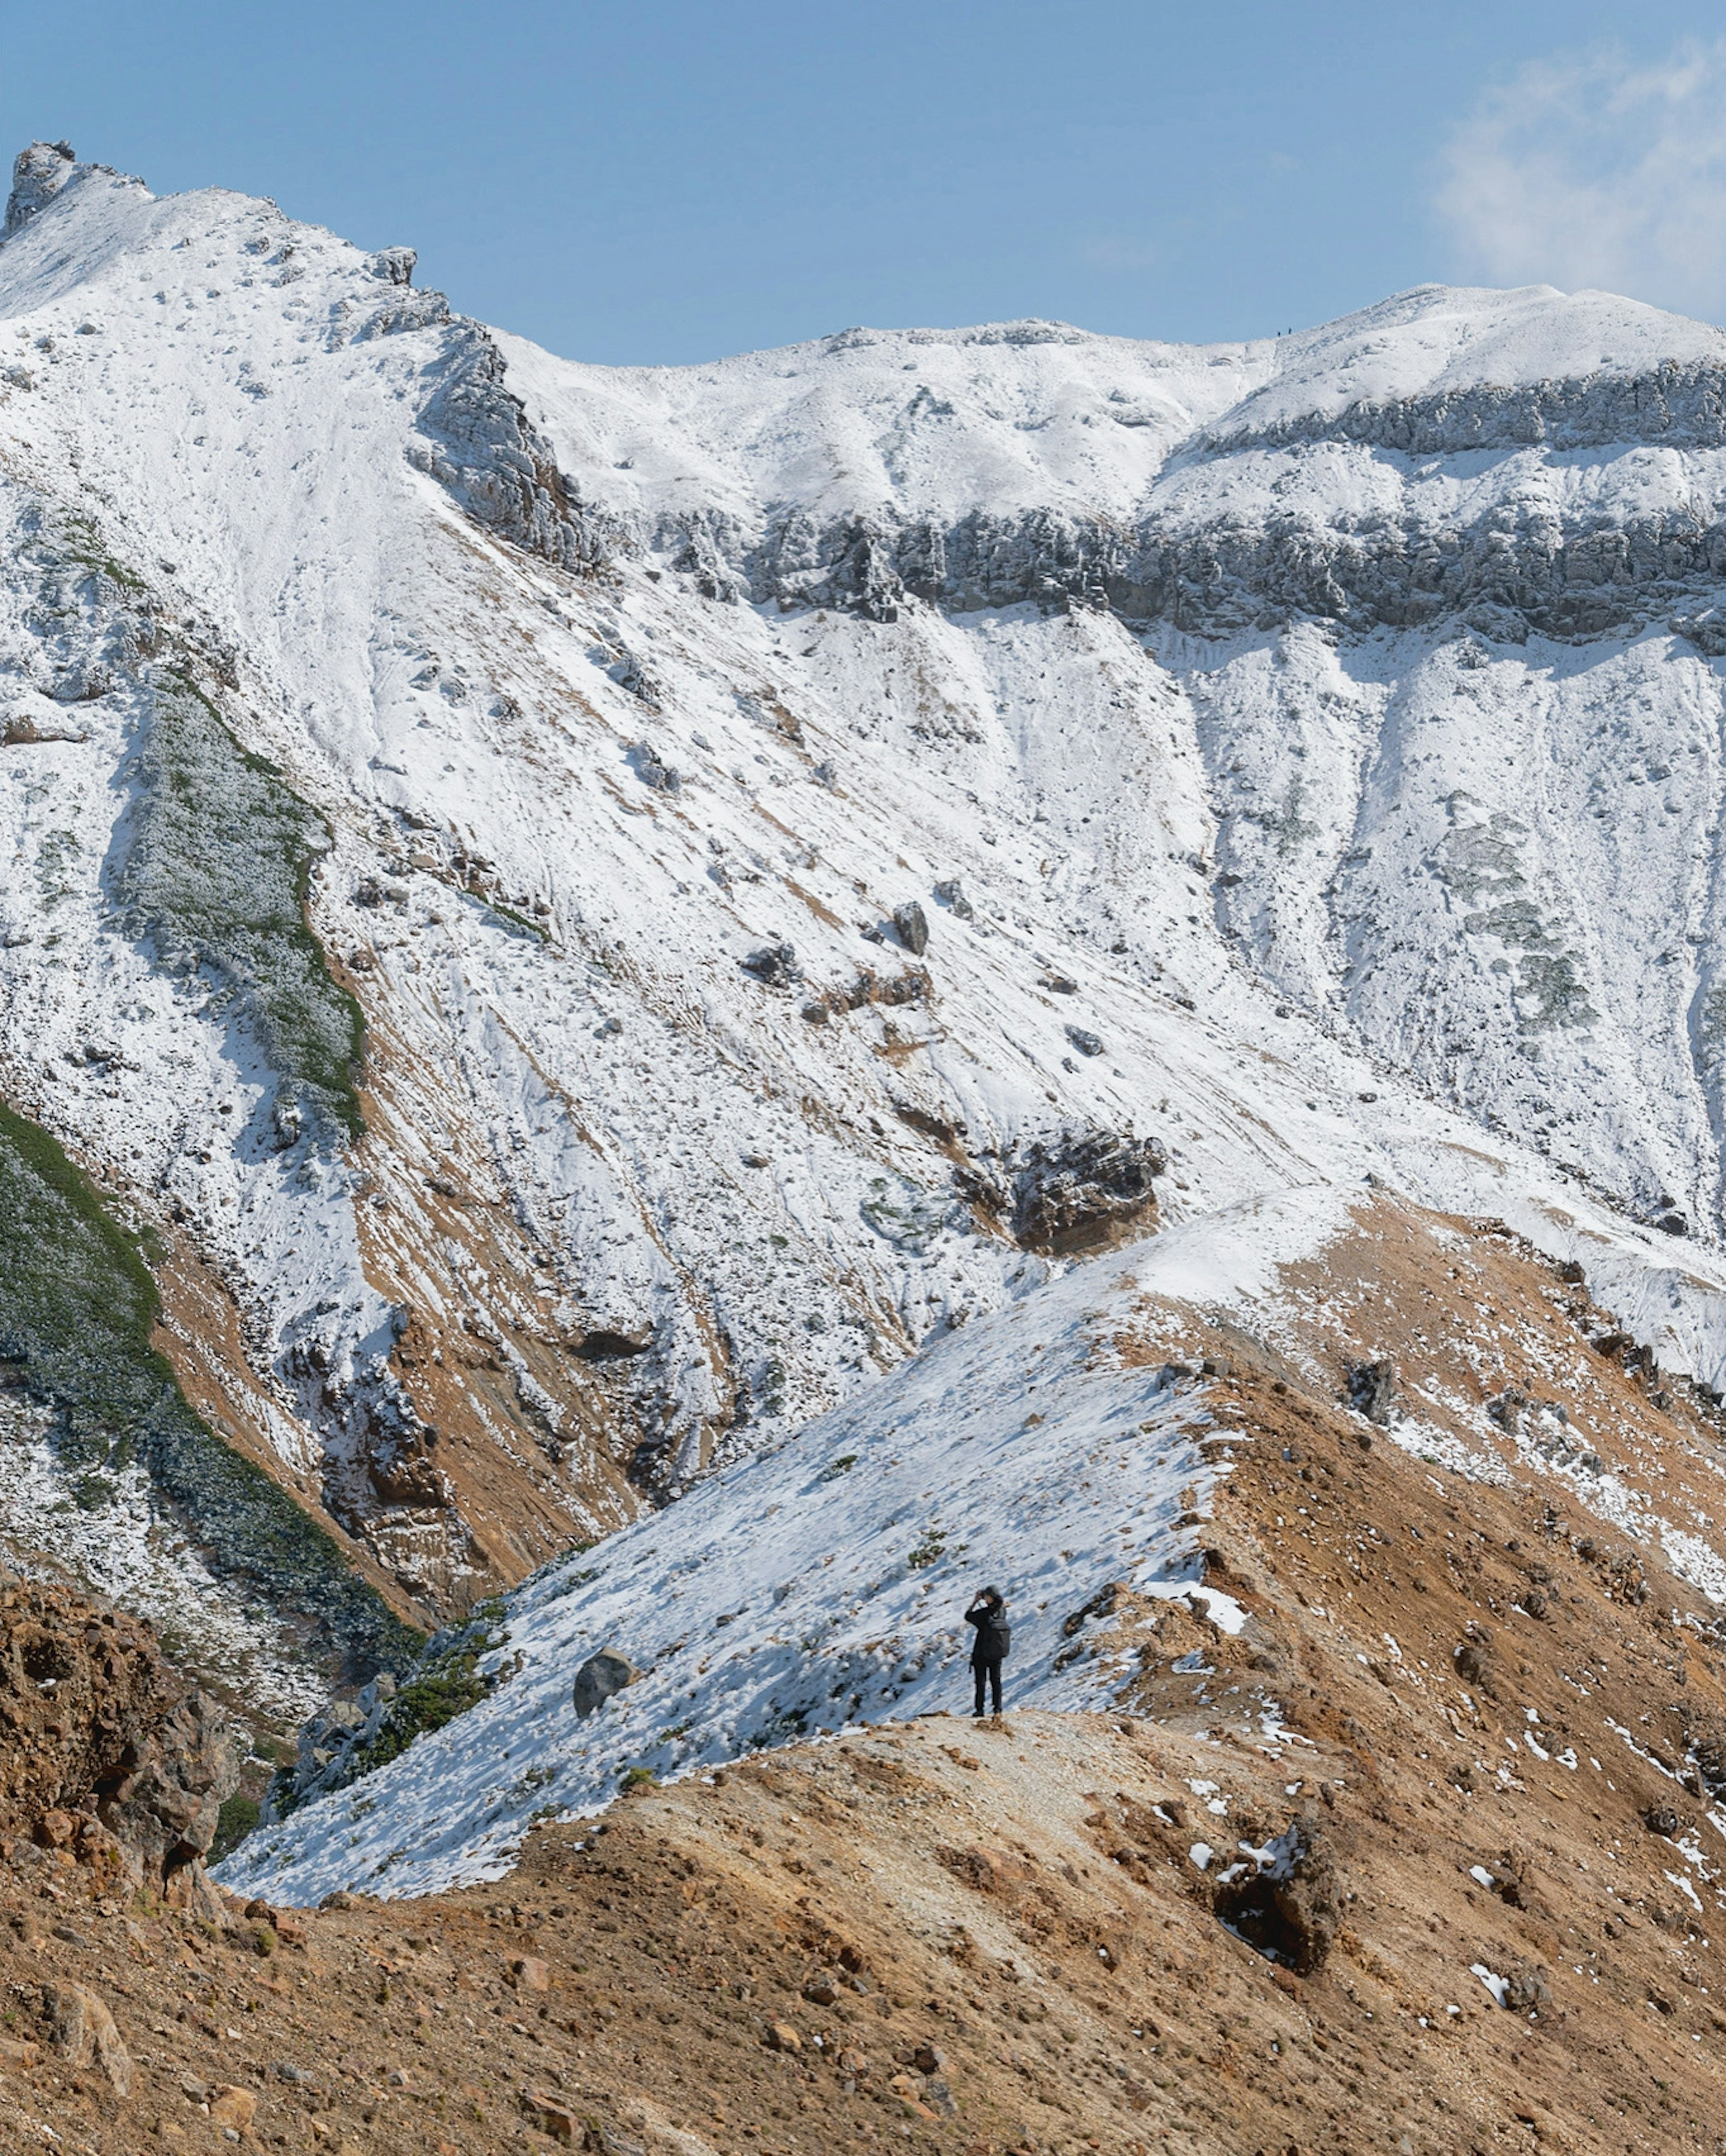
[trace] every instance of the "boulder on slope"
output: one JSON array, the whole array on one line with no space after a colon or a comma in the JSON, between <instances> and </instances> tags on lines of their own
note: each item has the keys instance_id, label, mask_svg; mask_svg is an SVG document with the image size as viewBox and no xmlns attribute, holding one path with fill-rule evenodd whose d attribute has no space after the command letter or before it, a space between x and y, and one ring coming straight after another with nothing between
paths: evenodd
<instances>
[{"instance_id":1,"label":"boulder on slope","mask_svg":"<svg viewBox=\"0 0 1726 2156\"><path fill-rule=\"evenodd\" d=\"M1130 1224L1143 1232L1153 1224L1156 1202L1153 1180L1167 1168L1167 1156L1155 1138L1095 1130L1069 1131L1030 1142L1011 1163L1013 1193L1012 1230L1021 1246L1062 1255L1102 1245Z\"/></svg>"},{"instance_id":2,"label":"boulder on slope","mask_svg":"<svg viewBox=\"0 0 1726 2156\"><path fill-rule=\"evenodd\" d=\"M602 1649L584 1661L576 1674L572 1700L578 1718L583 1719L598 1710L612 1695L635 1681L640 1672L625 1656L614 1650Z\"/></svg>"}]
</instances>

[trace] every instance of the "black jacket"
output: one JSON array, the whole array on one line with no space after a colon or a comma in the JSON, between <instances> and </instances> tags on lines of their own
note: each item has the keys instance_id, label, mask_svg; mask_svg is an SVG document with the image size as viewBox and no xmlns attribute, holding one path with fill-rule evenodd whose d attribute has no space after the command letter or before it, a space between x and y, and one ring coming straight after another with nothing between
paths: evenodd
<instances>
[{"instance_id":1,"label":"black jacket","mask_svg":"<svg viewBox=\"0 0 1726 2156\"><path fill-rule=\"evenodd\" d=\"M1010 1644L1010 1630L1004 1603L992 1607L984 1604L965 1612L965 1621L977 1630L970 1661L973 1666L1000 1661L1005 1656Z\"/></svg>"}]
</instances>

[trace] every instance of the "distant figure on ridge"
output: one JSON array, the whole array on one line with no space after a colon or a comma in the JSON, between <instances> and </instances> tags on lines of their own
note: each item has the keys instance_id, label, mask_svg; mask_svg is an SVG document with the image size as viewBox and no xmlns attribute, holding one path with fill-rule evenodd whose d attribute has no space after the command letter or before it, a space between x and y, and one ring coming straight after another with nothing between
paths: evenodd
<instances>
[{"instance_id":1,"label":"distant figure on ridge","mask_svg":"<svg viewBox=\"0 0 1726 2156\"><path fill-rule=\"evenodd\" d=\"M994 1714L999 1717L1002 1711L1002 1663L1009 1650L1011 1635L1007 1618L1005 1600L996 1588L989 1585L974 1598L965 1613L965 1621L976 1629L971 1662L975 1679L974 1716L979 1719L984 1716L985 1683L992 1689Z\"/></svg>"}]
</instances>

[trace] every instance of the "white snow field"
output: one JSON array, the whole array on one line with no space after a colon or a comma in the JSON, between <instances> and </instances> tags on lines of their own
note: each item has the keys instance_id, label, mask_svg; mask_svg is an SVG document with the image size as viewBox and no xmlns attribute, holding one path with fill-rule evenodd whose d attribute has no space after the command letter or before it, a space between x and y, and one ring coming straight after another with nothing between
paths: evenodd
<instances>
[{"instance_id":1,"label":"white snow field","mask_svg":"<svg viewBox=\"0 0 1726 2156\"><path fill-rule=\"evenodd\" d=\"M229 1372L252 1428L426 1607L446 1612L695 1481L823 1417L881 1414L882 1378L926 1342L950 1358L1069 1264L1018 1233L1038 1157L1097 1139L1165 1156L1155 1216L1169 1235L1289 1192L1381 1182L1439 1208L1499 1215L1566 1257L1669 1366L1726 1386L1719 1093L1726 987L1717 977L1723 758L1721 332L1605 295L1420 290L1322 329L1242 346L1140 345L1045 323L842 335L697 368L594 370L450 316L398 249L372 255L228 192L172 196L38 146L0 260L0 1089L217 1280L235 1316ZM202 896L280 874L297 846L312 930L369 1024L362 1140L335 1138L276 916L243 949L223 945ZM434 1460L503 1462L534 1504L475 1533ZM773 1455L632 1534L689 1539Z\"/></svg>"},{"instance_id":2,"label":"white snow field","mask_svg":"<svg viewBox=\"0 0 1726 2156\"><path fill-rule=\"evenodd\" d=\"M251 1837L219 1872L229 1886L306 1903L340 1887L395 1895L431 1892L505 1871L532 1817L604 1810L632 1766L683 1774L826 1728L973 1705L965 1604L985 1581L1007 1595L1015 1635L1005 1670L1009 1707L1105 1706L1114 1672L1107 1657L1067 1658L1061 1620L1115 1580L1150 1594L1188 1595L1226 1631L1241 1625L1239 1605L1202 1584L1194 1514L1220 1472L1197 1448L1215 1430L1193 1370L1124 1366L1110 1350L1144 1296L1230 1309L1271 1289L1278 1262L1320 1250L1344 1211L1335 1192L1312 1190L1239 1208L1125 1250L964 1328L790 1439L716 1474L670 1509L545 1570L510 1598L506 1637L481 1665L502 1675L485 1700L374 1773ZM572 1679L584 1658L604 1646L628 1656L645 1673L584 1720L572 1711Z\"/></svg>"}]
</instances>

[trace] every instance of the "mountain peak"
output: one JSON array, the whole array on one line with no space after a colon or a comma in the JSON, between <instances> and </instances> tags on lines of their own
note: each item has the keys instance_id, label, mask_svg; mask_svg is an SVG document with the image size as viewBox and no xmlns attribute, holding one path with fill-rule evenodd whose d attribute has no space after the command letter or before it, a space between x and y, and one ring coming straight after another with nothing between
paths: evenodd
<instances>
[{"instance_id":1,"label":"mountain peak","mask_svg":"<svg viewBox=\"0 0 1726 2156\"><path fill-rule=\"evenodd\" d=\"M76 157L69 143L36 141L28 145L14 160L13 189L7 205L4 233L8 237L23 227L57 193L76 167Z\"/></svg>"}]
</instances>

